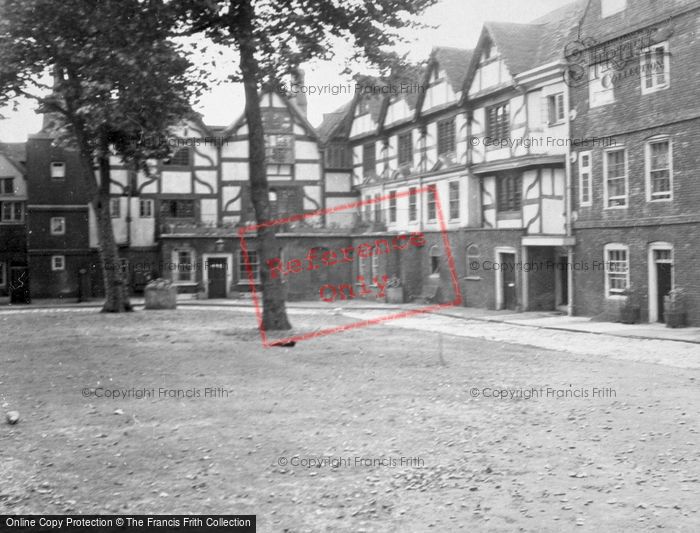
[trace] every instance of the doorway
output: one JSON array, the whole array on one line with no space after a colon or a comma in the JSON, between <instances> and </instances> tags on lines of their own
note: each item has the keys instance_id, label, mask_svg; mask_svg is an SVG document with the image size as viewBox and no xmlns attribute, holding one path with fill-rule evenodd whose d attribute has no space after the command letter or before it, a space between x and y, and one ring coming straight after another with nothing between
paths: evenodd
<instances>
[{"instance_id":1,"label":"doorway","mask_svg":"<svg viewBox=\"0 0 700 533\"><path fill-rule=\"evenodd\" d=\"M665 243L655 243L650 246L649 253L649 322L664 322L664 299L674 287L673 248L671 244Z\"/></svg>"},{"instance_id":2,"label":"doorway","mask_svg":"<svg viewBox=\"0 0 700 533\"><path fill-rule=\"evenodd\" d=\"M206 260L206 277L208 285L208 298L227 298L227 283L229 275L228 266L229 261L227 257L208 257Z\"/></svg>"},{"instance_id":3,"label":"doorway","mask_svg":"<svg viewBox=\"0 0 700 533\"><path fill-rule=\"evenodd\" d=\"M515 254L509 253L500 253L500 264L502 280L503 294L503 308L509 310L516 310L517 303L516 280L515 266L516 260Z\"/></svg>"}]
</instances>

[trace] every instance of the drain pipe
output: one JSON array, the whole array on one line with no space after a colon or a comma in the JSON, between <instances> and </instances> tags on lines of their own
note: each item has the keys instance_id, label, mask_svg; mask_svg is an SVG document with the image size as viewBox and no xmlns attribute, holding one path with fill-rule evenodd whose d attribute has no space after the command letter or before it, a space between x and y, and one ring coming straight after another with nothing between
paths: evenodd
<instances>
[{"instance_id":1,"label":"drain pipe","mask_svg":"<svg viewBox=\"0 0 700 533\"><path fill-rule=\"evenodd\" d=\"M565 202L565 216L566 236L570 238L573 237L572 222L572 181L571 142L566 142L567 148L565 166L565 178L566 182L565 189L566 193ZM573 267L574 257L574 248L570 243L567 247L567 316L573 316L574 304L574 271ZM565 82L565 91L566 127L567 135L571 136L571 129L570 86Z\"/></svg>"}]
</instances>

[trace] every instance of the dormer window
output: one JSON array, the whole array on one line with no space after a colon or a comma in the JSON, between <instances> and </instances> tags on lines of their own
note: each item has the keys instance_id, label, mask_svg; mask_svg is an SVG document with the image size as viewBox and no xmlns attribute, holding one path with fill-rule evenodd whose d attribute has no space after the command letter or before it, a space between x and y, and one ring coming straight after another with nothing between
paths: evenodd
<instances>
[{"instance_id":1,"label":"dormer window","mask_svg":"<svg viewBox=\"0 0 700 533\"><path fill-rule=\"evenodd\" d=\"M357 111L356 116L360 116L369 113L370 109L369 103L369 99L367 98L360 98L357 105Z\"/></svg>"},{"instance_id":2,"label":"dormer window","mask_svg":"<svg viewBox=\"0 0 700 533\"><path fill-rule=\"evenodd\" d=\"M625 10L627 6L627 0L601 0L601 17L604 18L614 15Z\"/></svg>"}]
</instances>

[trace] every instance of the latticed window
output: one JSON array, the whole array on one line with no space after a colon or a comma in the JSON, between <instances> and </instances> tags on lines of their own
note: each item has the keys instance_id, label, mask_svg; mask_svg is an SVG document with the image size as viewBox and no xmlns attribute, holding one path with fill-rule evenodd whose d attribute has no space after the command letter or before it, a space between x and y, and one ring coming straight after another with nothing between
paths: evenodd
<instances>
[{"instance_id":1,"label":"latticed window","mask_svg":"<svg viewBox=\"0 0 700 533\"><path fill-rule=\"evenodd\" d=\"M177 150L170 159L164 161L164 165L179 166L188 166L190 163L190 147L185 147Z\"/></svg>"},{"instance_id":2,"label":"latticed window","mask_svg":"<svg viewBox=\"0 0 700 533\"><path fill-rule=\"evenodd\" d=\"M451 153L455 151L455 118L451 118L444 120L438 122L438 155L441 155Z\"/></svg>"},{"instance_id":3,"label":"latticed window","mask_svg":"<svg viewBox=\"0 0 700 533\"><path fill-rule=\"evenodd\" d=\"M281 135L266 135L266 162L269 164L294 164L293 141L293 136L291 135L279 134Z\"/></svg>"},{"instance_id":4,"label":"latticed window","mask_svg":"<svg viewBox=\"0 0 700 533\"><path fill-rule=\"evenodd\" d=\"M509 105L506 103L487 108L487 136L495 140L505 139L509 138L510 134Z\"/></svg>"},{"instance_id":5,"label":"latticed window","mask_svg":"<svg viewBox=\"0 0 700 533\"><path fill-rule=\"evenodd\" d=\"M606 153L607 162L606 169L607 207L623 207L627 205L627 193L626 160L625 149L612 151Z\"/></svg>"},{"instance_id":6,"label":"latticed window","mask_svg":"<svg viewBox=\"0 0 700 533\"><path fill-rule=\"evenodd\" d=\"M160 211L161 217L168 218L185 218L189 219L195 217L195 200L162 200L161 202Z\"/></svg>"},{"instance_id":7,"label":"latticed window","mask_svg":"<svg viewBox=\"0 0 700 533\"><path fill-rule=\"evenodd\" d=\"M497 207L499 212L516 211L520 210L522 199L522 184L520 175L509 175L503 177L497 178Z\"/></svg>"},{"instance_id":8,"label":"latticed window","mask_svg":"<svg viewBox=\"0 0 700 533\"><path fill-rule=\"evenodd\" d=\"M671 169L670 144L668 140L662 140L648 143L648 155L650 194L652 200L671 199Z\"/></svg>"}]
</instances>

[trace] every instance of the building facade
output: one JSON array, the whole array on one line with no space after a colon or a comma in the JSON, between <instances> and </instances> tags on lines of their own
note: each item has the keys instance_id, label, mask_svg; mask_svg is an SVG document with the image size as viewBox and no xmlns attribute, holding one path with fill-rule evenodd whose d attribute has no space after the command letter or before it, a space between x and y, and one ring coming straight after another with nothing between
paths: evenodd
<instances>
[{"instance_id":1,"label":"building facade","mask_svg":"<svg viewBox=\"0 0 700 533\"><path fill-rule=\"evenodd\" d=\"M700 3L696 1L657 2L650 0L592 0L580 26L580 52L576 66L585 74L584 83L576 84L571 89L572 111L571 134L573 138L598 140L573 149L572 156L576 245L575 258L589 269L575 272L575 310L577 314L615 317L618 307L631 287L641 306L642 319L652 322L663 321L664 297L673 288L686 290L688 323L700 326L700 284L694 268L700 258L700 244L697 173L700 165L700 104L696 80L700 69L697 34L700 17Z\"/></svg>"}]
</instances>

